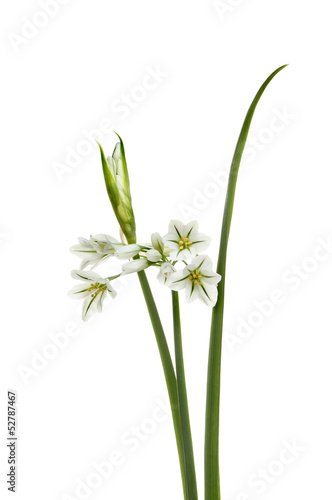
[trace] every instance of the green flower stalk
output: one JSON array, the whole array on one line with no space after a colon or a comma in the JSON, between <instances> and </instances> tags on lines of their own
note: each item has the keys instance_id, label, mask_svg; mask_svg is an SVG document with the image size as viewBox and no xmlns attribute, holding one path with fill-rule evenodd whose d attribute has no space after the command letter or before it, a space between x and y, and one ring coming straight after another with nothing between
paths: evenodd
<instances>
[{"instance_id":1,"label":"green flower stalk","mask_svg":"<svg viewBox=\"0 0 332 500\"><path fill-rule=\"evenodd\" d=\"M119 223L121 229L128 243L136 243L136 227L134 214L132 204L129 179L123 142L120 136L116 134L119 138L119 142L115 146L112 156L106 157L100 144L98 143L101 154L101 158L105 182L108 194L110 200L116 217Z\"/></svg>"}]
</instances>

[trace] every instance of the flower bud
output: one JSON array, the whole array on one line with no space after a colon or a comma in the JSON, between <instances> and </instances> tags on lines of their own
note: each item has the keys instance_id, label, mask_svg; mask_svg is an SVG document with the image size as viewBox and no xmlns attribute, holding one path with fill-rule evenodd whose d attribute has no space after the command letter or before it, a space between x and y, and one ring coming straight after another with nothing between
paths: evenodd
<instances>
[{"instance_id":1,"label":"flower bud","mask_svg":"<svg viewBox=\"0 0 332 500\"><path fill-rule=\"evenodd\" d=\"M140 258L142 259L136 259L128 262L122 266L122 275L130 274L135 272L139 272L149 267L149 263L146 259Z\"/></svg>"},{"instance_id":2,"label":"flower bud","mask_svg":"<svg viewBox=\"0 0 332 500\"><path fill-rule=\"evenodd\" d=\"M151 240L153 248L159 252L161 254L163 254L164 248L164 243L161 236L158 232L156 232L151 235Z\"/></svg>"},{"instance_id":3,"label":"flower bud","mask_svg":"<svg viewBox=\"0 0 332 500\"><path fill-rule=\"evenodd\" d=\"M136 244L131 244L127 245L119 246L114 255L120 259L129 259L137 255L140 251L140 246Z\"/></svg>"},{"instance_id":4,"label":"flower bud","mask_svg":"<svg viewBox=\"0 0 332 500\"><path fill-rule=\"evenodd\" d=\"M132 204L129 179L125 155L124 145L119 135L119 141L116 145L112 155L106 159L101 145L98 143L100 148L102 165L107 191L116 217L128 243L136 243L136 227Z\"/></svg>"},{"instance_id":5,"label":"flower bud","mask_svg":"<svg viewBox=\"0 0 332 500\"><path fill-rule=\"evenodd\" d=\"M151 249L146 252L146 258L151 262L155 262L155 263L160 261L162 257L161 253L157 250L155 249Z\"/></svg>"}]
</instances>

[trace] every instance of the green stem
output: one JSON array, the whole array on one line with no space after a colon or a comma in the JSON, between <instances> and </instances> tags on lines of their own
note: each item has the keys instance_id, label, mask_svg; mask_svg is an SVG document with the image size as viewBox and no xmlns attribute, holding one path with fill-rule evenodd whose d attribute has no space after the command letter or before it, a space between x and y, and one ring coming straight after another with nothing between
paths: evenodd
<instances>
[{"instance_id":1,"label":"green stem","mask_svg":"<svg viewBox=\"0 0 332 500\"><path fill-rule=\"evenodd\" d=\"M205 500L220 500L219 455L219 435L220 401L220 375L221 367L222 335L224 308L226 260L228 241L232 217L238 171L253 115L259 100L267 86L277 73L283 69L286 65L279 68L271 74L260 88L255 97L247 113L236 147L231 167L224 210L217 271L223 277L218 286L218 299L212 313L212 317L207 380L206 416L205 433Z\"/></svg>"},{"instance_id":2,"label":"green stem","mask_svg":"<svg viewBox=\"0 0 332 500\"><path fill-rule=\"evenodd\" d=\"M180 312L179 303L178 292L172 290L173 317L174 335L177 380L178 388L178 396L182 433L185 462L186 485L187 499L190 500L198 500L195 467L191 431L189 413L187 395L185 376L183 354L181 332Z\"/></svg>"},{"instance_id":3,"label":"green stem","mask_svg":"<svg viewBox=\"0 0 332 500\"><path fill-rule=\"evenodd\" d=\"M173 365L167 342L156 305L146 275L144 271L139 271L138 275L148 310L155 335L163 367L170 403L176 440L179 458L182 479L183 491L185 500L189 500L186 494L185 467L184 453L183 449L181 425L179 408L177 383Z\"/></svg>"}]
</instances>

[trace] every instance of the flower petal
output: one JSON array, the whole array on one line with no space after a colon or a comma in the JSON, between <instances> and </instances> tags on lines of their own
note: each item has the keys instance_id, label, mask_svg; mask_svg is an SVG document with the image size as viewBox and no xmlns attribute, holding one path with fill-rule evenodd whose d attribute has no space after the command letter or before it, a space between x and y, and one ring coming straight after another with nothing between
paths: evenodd
<instances>
[{"instance_id":1,"label":"flower petal","mask_svg":"<svg viewBox=\"0 0 332 500\"><path fill-rule=\"evenodd\" d=\"M202 267L200 270L200 272L202 276L201 282L205 285L215 285L220 282L221 278L221 275L220 275Z\"/></svg>"},{"instance_id":2,"label":"flower petal","mask_svg":"<svg viewBox=\"0 0 332 500\"><path fill-rule=\"evenodd\" d=\"M168 233L168 234L164 236L163 240L169 249L178 251L179 249L179 244L177 240L174 240L174 234L170 233Z\"/></svg>"},{"instance_id":3,"label":"flower petal","mask_svg":"<svg viewBox=\"0 0 332 500\"><path fill-rule=\"evenodd\" d=\"M96 250L90 244L85 246L79 245L77 244L70 247L70 252L78 256L79 257L81 257L82 253L84 258L84 254L88 255L97 253L96 252Z\"/></svg>"},{"instance_id":4,"label":"flower petal","mask_svg":"<svg viewBox=\"0 0 332 500\"><path fill-rule=\"evenodd\" d=\"M110 258L112 256L109 254L105 254L103 255L99 254L99 259L95 259L88 261L88 264L85 264L84 268L82 267L82 263L81 265L81 269L83 269L87 266L85 265L92 265L90 269L92 270L94 269L100 264L104 262ZM83 261L84 263L87 261Z\"/></svg>"},{"instance_id":5,"label":"flower petal","mask_svg":"<svg viewBox=\"0 0 332 500\"><path fill-rule=\"evenodd\" d=\"M217 287L214 285L201 285L203 286L199 286L199 297L201 301L210 307L214 307L216 303L218 294Z\"/></svg>"},{"instance_id":6,"label":"flower petal","mask_svg":"<svg viewBox=\"0 0 332 500\"><path fill-rule=\"evenodd\" d=\"M89 246L89 240L86 239L82 237L78 237L79 245L83 247L85 246Z\"/></svg>"},{"instance_id":7,"label":"flower petal","mask_svg":"<svg viewBox=\"0 0 332 500\"><path fill-rule=\"evenodd\" d=\"M120 244L120 242L118 240L111 236L106 234L98 234L91 236L91 238L90 239L104 243L111 243Z\"/></svg>"},{"instance_id":8,"label":"flower petal","mask_svg":"<svg viewBox=\"0 0 332 500\"><path fill-rule=\"evenodd\" d=\"M81 280L86 281L102 283L105 283L105 280L98 274L94 272L90 271L77 270L73 270L71 273L72 278Z\"/></svg>"},{"instance_id":9,"label":"flower petal","mask_svg":"<svg viewBox=\"0 0 332 500\"><path fill-rule=\"evenodd\" d=\"M199 290L197 290L201 287L199 285L195 285L191 280L187 280L189 281L189 286L186 286L185 293L187 302L190 303L198 298L199 298Z\"/></svg>"},{"instance_id":10,"label":"flower petal","mask_svg":"<svg viewBox=\"0 0 332 500\"><path fill-rule=\"evenodd\" d=\"M193 242L191 246L193 253L200 253L204 251L210 245L211 239L208 237L199 233L196 238Z\"/></svg>"},{"instance_id":11,"label":"flower petal","mask_svg":"<svg viewBox=\"0 0 332 500\"><path fill-rule=\"evenodd\" d=\"M107 284L107 289L109 293L113 299L116 297L117 293L112 286L109 280L107 280L106 286Z\"/></svg>"},{"instance_id":12,"label":"flower petal","mask_svg":"<svg viewBox=\"0 0 332 500\"><path fill-rule=\"evenodd\" d=\"M88 321L95 313L97 309L98 305L98 301L97 299L99 294L92 297L91 295L85 298L83 303L82 314L82 318L84 321Z\"/></svg>"},{"instance_id":13,"label":"flower petal","mask_svg":"<svg viewBox=\"0 0 332 500\"><path fill-rule=\"evenodd\" d=\"M192 258L194 254L191 253L190 249L186 249L180 250L179 245L176 250L172 250L170 253L170 257L172 260L179 261L186 260Z\"/></svg>"},{"instance_id":14,"label":"flower petal","mask_svg":"<svg viewBox=\"0 0 332 500\"><path fill-rule=\"evenodd\" d=\"M106 290L102 290L104 291L99 292L96 298L96 307L98 312L102 312L102 308L104 300L105 300L106 294Z\"/></svg>"},{"instance_id":15,"label":"flower petal","mask_svg":"<svg viewBox=\"0 0 332 500\"><path fill-rule=\"evenodd\" d=\"M181 233L183 237L188 237L190 241L192 241L192 237L197 233L198 229L198 222L196 221L192 221L183 226L183 232Z\"/></svg>"},{"instance_id":16,"label":"flower petal","mask_svg":"<svg viewBox=\"0 0 332 500\"><path fill-rule=\"evenodd\" d=\"M153 248L157 250L158 252L163 253L164 248L164 244L163 240L161 236L158 232L156 232L151 235L151 240Z\"/></svg>"},{"instance_id":17,"label":"flower petal","mask_svg":"<svg viewBox=\"0 0 332 500\"><path fill-rule=\"evenodd\" d=\"M180 239L183 234L183 230L184 226L182 222L177 220L171 220L169 224L168 231L174 235L175 234Z\"/></svg>"},{"instance_id":18,"label":"flower petal","mask_svg":"<svg viewBox=\"0 0 332 500\"><path fill-rule=\"evenodd\" d=\"M189 273L186 268L181 270L180 270L173 273L167 281L167 286L173 290L177 291L186 288L188 282L191 282L188 278Z\"/></svg>"},{"instance_id":19,"label":"flower petal","mask_svg":"<svg viewBox=\"0 0 332 500\"><path fill-rule=\"evenodd\" d=\"M68 292L68 296L71 298L76 299L82 299L91 294L91 290L89 288L89 283L83 283L85 284L80 284L75 286Z\"/></svg>"},{"instance_id":20,"label":"flower petal","mask_svg":"<svg viewBox=\"0 0 332 500\"><path fill-rule=\"evenodd\" d=\"M193 271L200 268L204 267L204 269L209 270L207 269L212 269L212 262L210 258L208 256L204 255L201 255L194 257L189 265L187 266L189 271Z\"/></svg>"}]
</instances>

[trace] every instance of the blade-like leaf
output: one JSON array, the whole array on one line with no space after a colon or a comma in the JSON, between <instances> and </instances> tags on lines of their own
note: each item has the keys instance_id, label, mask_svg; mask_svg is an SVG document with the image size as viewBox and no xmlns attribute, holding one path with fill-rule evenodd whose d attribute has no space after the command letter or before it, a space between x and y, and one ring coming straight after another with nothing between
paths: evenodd
<instances>
[{"instance_id":1,"label":"blade-like leaf","mask_svg":"<svg viewBox=\"0 0 332 500\"><path fill-rule=\"evenodd\" d=\"M225 277L227 248L232 216L238 172L252 119L257 105L264 91L273 78L287 65L284 65L273 72L262 85L256 95L246 115L235 150L230 171L222 225L217 272L223 277L218 286L218 300L212 312L212 317L208 368L205 433L205 500L220 500L219 457L219 435L220 401L220 376L222 341L223 315L224 311Z\"/></svg>"}]
</instances>

